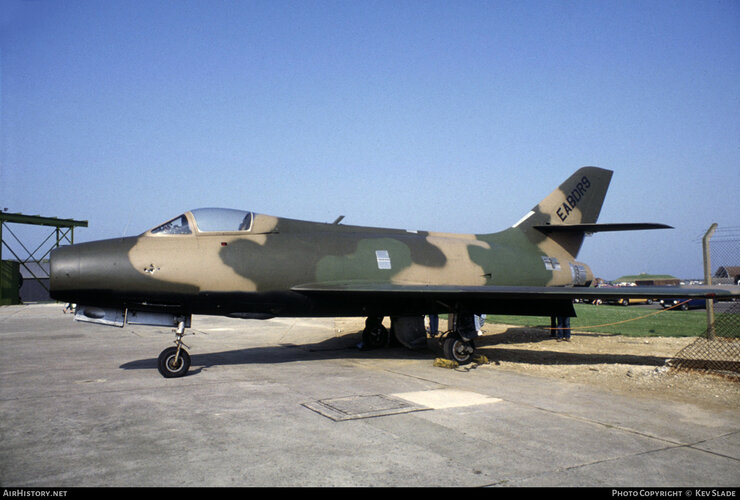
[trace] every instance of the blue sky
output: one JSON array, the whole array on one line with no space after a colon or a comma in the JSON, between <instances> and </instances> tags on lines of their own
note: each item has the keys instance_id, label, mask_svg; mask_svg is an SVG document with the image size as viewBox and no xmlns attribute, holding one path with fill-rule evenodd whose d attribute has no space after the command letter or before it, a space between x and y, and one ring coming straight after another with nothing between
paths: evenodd
<instances>
[{"instance_id":1,"label":"blue sky","mask_svg":"<svg viewBox=\"0 0 740 500\"><path fill-rule=\"evenodd\" d=\"M588 239L579 258L605 279L646 271L689 277L702 275L700 237L712 223L737 227L740 219L740 4L735 0L671 1L232 1L0 0L0 86L1 96L0 207L15 212L89 220L89 227L76 232L77 242L137 234L188 209L204 206L239 208L288 217L329 222L345 214L345 223L452 232L493 232L511 225L582 165L597 165L615 171L600 222L664 222L675 230L596 235Z\"/></svg>"}]
</instances>

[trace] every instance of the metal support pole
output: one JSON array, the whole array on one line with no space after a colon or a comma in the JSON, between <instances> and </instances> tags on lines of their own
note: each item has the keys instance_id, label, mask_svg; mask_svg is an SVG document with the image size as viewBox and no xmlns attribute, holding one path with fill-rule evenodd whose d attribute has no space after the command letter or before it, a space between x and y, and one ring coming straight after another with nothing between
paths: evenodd
<instances>
[{"instance_id":1,"label":"metal support pole","mask_svg":"<svg viewBox=\"0 0 740 500\"><path fill-rule=\"evenodd\" d=\"M711 286L712 282L711 275L710 250L709 240L717 227L717 223L713 223L703 238L702 242L704 267L704 277L705 285ZM715 339L714 322L714 303L712 299L706 299L707 323L707 339Z\"/></svg>"}]
</instances>

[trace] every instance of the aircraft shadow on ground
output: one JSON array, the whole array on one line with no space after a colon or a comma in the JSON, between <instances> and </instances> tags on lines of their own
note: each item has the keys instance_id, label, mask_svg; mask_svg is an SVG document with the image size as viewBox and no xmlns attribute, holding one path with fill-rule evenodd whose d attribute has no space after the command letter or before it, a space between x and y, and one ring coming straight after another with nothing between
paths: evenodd
<instances>
[{"instance_id":1,"label":"aircraft shadow on ground","mask_svg":"<svg viewBox=\"0 0 740 500\"><path fill-rule=\"evenodd\" d=\"M443 355L437 338L428 338L427 348L414 351L399 345L374 349L360 349L361 333L355 332L309 344L296 344L286 343L273 345L199 354L190 352L192 362L190 374L195 374L204 368L222 365L276 364L327 359L401 359L432 360ZM512 327L501 333L481 336L475 341L478 354L484 355L490 363L509 362L524 364L564 365L619 364L663 367L668 357L602 353L581 353L508 347L514 344L534 344L544 342L554 342L546 328L522 328ZM157 357L123 363L120 368L128 370L157 368ZM576 343L578 337L596 335L580 333L573 337Z\"/></svg>"},{"instance_id":2,"label":"aircraft shadow on ground","mask_svg":"<svg viewBox=\"0 0 740 500\"><path fill-rule=\"evenodd\" d=\"M328 359L432 359L442 352L436 353L431 349L411 350L399 345L393 345L385 348L367 349L361 348L361 331L327 339L317 343L303 344L284 343L273 345L199 354L190 349L191 367L189 374L197 373L200 369L222 365L275 364ZM157 357L122 363L121 369L157 369ZM429 346L433 347L435 342L432 338Z\"/></svg>"}]
</instances>

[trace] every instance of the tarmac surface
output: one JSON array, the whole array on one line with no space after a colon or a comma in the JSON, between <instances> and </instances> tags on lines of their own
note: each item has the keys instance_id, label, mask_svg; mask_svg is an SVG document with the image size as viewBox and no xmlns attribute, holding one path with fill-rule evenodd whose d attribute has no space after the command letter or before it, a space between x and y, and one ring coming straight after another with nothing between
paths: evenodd
<instances>
[{"instance_id":1,"label":"tarmac surface","mask_svg":"<svg viewBox=\"0 0 740 500\"><path fill-rule=\"evenodd\" d=\"M369 351L358 350L359 332L337 332L333 319L278 319L263 321L196 316L185 340L193 361L188 377L165 380L157 370L157 355L175 339L170 329L144 326L119 328L78 323L58 303L0 307L0 483L2 487L256 486L629 487L740 487L740 416L737 411L710 410L687 404L616 395L574 383L527 376L487 366L458 371L434 366L435 349L415 352L400 347Z\"/></svg>"}]
</instances>

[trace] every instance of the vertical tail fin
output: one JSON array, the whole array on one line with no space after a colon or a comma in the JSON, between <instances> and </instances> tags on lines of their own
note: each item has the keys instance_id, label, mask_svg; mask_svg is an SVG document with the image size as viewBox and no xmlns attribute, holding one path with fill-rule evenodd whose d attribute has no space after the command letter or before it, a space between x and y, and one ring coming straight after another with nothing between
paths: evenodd
<instances>
[{"instance_id":1,"label":"vertical tail fin","mask_svg":"<svg viewBox=\"0 0 740 500\"><path fill-rule=\"evenodd\" d=\"M613 172L609 170L593 167L584 167L578 170L513 226L526 233L529 238L539 242L546 237L541 231L537 230L534 226L554 225L569 225L595 223L598 219ZM548 236L569 252L573 257L577 255L585 235L581 232L555 232Z\"/></svg>"},{"instance_id":2,"label":"vertical tail fin","mask_svg":"<svg viewBox=\"0 0 740 500\"><path fill-rule=\"evenodd\" d=\"M537 225L554 224L570 224L595 223L598 219L612 175L612 171L594 167L583 167L577 171L548 196L536 206L514 226L524 228Z\"/></svg>"}]
</instances>

